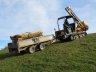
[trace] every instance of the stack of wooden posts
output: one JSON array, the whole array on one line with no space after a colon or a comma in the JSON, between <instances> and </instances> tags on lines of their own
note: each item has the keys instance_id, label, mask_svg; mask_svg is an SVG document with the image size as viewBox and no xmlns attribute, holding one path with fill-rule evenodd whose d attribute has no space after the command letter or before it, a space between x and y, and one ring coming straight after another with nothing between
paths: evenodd
<instances>
[{"instance_id":1,"label":"stack of wooden posts","mask_svg":"<svg viewBox=\"0 0 96 72\"><path fill-rule=\"evenodd\" d=\"M42 32L27 32L25 33L19 34L11 36L10 37L13 42L17 42L19 40L29 39L30 38L42 36Z\"/></svg>"}]
</instances>

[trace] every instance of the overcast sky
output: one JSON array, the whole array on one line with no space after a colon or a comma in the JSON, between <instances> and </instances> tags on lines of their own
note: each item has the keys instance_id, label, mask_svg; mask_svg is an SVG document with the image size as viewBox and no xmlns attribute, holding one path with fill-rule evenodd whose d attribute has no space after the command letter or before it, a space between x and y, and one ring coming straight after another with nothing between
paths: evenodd
<instances>
[{"instance_id":1,"label":"overcast sky","mask_svg":"<svg viewBox=\"0 0 96 72\"><path fill-rule=\"evenodd\" d=\"M10 35L11 35L27 32L39 31L43 31L45 35L46 34L53 34L54 32L54 28L57 28L57 26L56 22L57 18L61 16L68 15L66 11L65 12L65 7L70 6L73 10L78 16L81 20L83 20L88 24L89 28L88 33L92 33L96 32L96 22L95 17L96 11L95 7L96 9L96 0L0 0L0 48L6 46L9 41L10 43Z\"/></svg>"}]
</instances>

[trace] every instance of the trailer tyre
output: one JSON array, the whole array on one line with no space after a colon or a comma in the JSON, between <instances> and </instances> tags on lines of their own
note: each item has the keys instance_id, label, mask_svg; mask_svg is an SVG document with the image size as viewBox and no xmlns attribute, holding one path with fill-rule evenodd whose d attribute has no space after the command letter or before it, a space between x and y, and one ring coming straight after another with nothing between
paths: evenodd
<instances>
[{"instance_id":1,"label":"trailer tyre","mask_svg":"<svg viewBox=\"0 0 96 72\"><path fill-rule=\"evenodd\" d=\"M39 48L40 46L40 50L44 50L45 46L45 44L40 44Z\"/></svg>"},{"instance_id":2,"label":"trailer tyre","mask_svg":"<svg viewBox=\"0 0 96 72\"><path fill-rule=\"evenodd\" d=\"M34 53L35 51L35 46L31 46L30 48L29 46L29 53Z\"/></svg>"}]
</instances>

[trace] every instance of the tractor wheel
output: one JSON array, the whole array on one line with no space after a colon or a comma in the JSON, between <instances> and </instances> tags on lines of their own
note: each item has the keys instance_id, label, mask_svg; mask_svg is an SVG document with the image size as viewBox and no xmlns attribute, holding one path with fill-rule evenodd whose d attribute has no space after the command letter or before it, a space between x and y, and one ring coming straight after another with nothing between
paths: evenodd
<instances>
[{"instance_id":1,"label":"tractor wheel","mask_svg":"<svg viewBox=\"0 0 96 72\"><path fill-rule=\"evenodd\" d=\"M84 37L87 35L83 34L81 35Z\"/></svg>"},{"instance_id":2,"label":"tractor wheel","mask_svg":"<svg viewBox=\"0 0 96 72\"><path fill-rule=\"evenodd\" d=\"M74 36L71 35L70 38L71 42L72 41L74 40Z\"/></svg>"},{"instance_id":3,"label":"tractor wheel","mask_svg":"<svg viewBox=\"0 0 96 72\"><path fill-rule=\"evenodd\" d=\"M84 36L81 34L78 36L81 38Z\"/></svg>"},{"instance_id":4,"label":"tractor wheel","mask_svg":"<svg viewBox=\"0 0 96 72\"><path fill-rule=\"evenodd\" d=\"M85 31L84 35L86 36L87 34Z\"/></svg>"},{"instance_id":5,"label":"tractor wheel","mask_svg":"<svg viewBox=\"0 0 96 72\"><path fill-rule=\"evenodd\" d=\"M80 36L76 35L76 40L80 38L78 37Z\"/></svg>"}]
</instances>

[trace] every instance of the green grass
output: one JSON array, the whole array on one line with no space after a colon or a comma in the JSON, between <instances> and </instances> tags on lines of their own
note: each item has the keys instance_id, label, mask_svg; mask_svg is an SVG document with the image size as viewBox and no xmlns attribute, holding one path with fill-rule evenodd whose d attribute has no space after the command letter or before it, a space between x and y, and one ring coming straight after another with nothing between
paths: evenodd
<instances>
[{"instance_id":1,"label":"green grass","mask_svg":"<svg viewBox=\"0 0 96 72\"><path fill-rule=\"evenodd\" d=\"M45 50L33 53L34 54L28 54L18 55L14 54L14 55L9 54L7 49L1 50L0 53L0 72L96 72L96 34L89 34L87 37L79 39L80 40L77 40L69 42L61 43L57 43L47 46Z\"/></svg>"}]
</instances>

